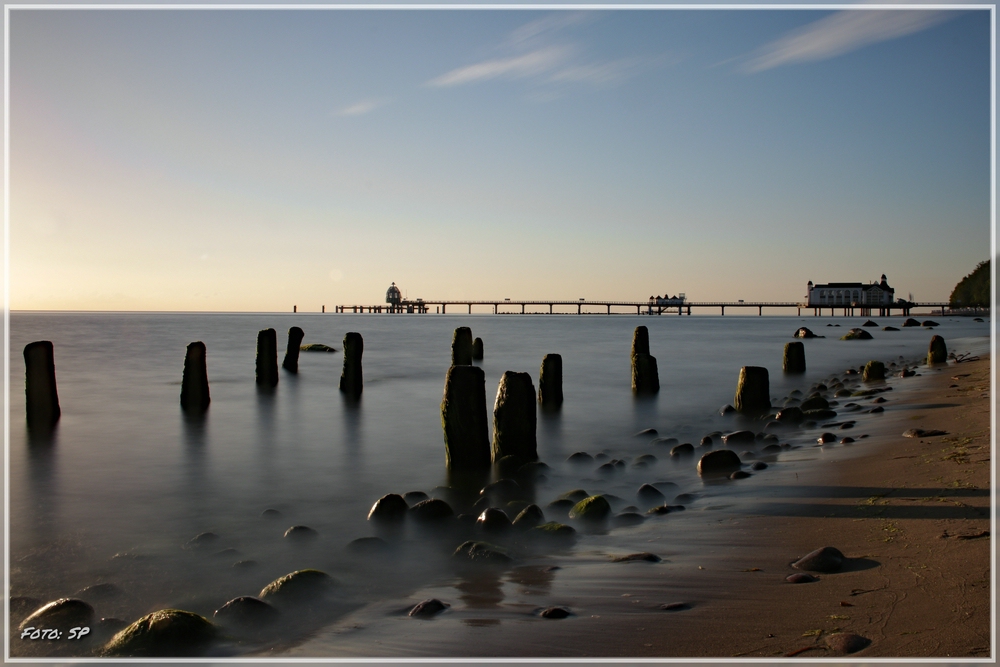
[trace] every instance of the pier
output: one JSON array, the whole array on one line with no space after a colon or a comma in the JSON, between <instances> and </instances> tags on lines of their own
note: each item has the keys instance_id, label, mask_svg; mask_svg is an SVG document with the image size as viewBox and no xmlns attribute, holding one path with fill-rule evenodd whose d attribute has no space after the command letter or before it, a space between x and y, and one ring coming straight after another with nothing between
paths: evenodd
<instances>
[{"instance_id":1,"label":"pier","mask_svg":"<svg viewBox=\"0 0 1000 667\"><path fill-rule=\"evenodd\" d=\"M891 316L895 310L898 315L909 316L912 309L923 308L940 308L944 313L951 305L946 302L899 302L875 305L856 304L817 307L802 302L728 301L695 302L685 300L635 301L543 300L409 300L402 299L395 303L372 305L335 305L335 313L447 314L449 305L455 313L464 309L467 314L473 314L473 305L480 312L490 308L493 314L631 314L634 308L636 315L691 315L693 309L718 309L723 317L727 310L756 309L761 317L765 308L772 310L795 309L798 316L804 311L812 310L812 316L822 316L828 309L831 316L836 316L838 310L844 317L867 316Z\"/></svg>"}]
</instances>

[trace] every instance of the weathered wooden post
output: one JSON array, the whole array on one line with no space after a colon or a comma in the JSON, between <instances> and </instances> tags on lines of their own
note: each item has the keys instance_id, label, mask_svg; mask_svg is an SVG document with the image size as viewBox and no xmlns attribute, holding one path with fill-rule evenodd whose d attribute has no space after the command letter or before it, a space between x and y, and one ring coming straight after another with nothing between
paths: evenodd
<instances>
[{"instance_id":1,"label":"weathered wooden post","mask_svg":"<svg viewBox=\"0 0 1000 667\"><path fill-rule=\"evenodd\" d=\"M293 373L297 373L299 355L301 343L304 337L304 331L295 325L288 330L288 339L285 356L281 367Z\"/></svg>"},{"instance_id":2,"label":"weathered wooden post","mask_svg":"<svg viewBox=\"0 0 1000 667\"><path fill-rule=\"evenodd\" d=\"M873 361L868 361L863 370L862 378L864 382L869 382L883 380L885 379L885 366L883 362L871 360Z\"/></svg>"},{"instance_id":3,"label":"weathered wooden post","mask_svg":"<svg viewBox=\"0 0 1000 667\"><path fill-rule=\"evenodd\" d=\"M446 465L451 470L488 470L491 462L485 391L485 374L482 368L473 366L457 365L449 368L446 378L441 410L446 456Z\"/></svg>"},{"instance_id":4,"label":"weathered wooden post","mask_svg":"<svg viewBox=\"0 0 1000 667\"><path fill-rule=\"evenodd\" d=\"M206 346L202 341L191 342L187 347L183 370L180 403L183 410L190 412L197 412L206 410L210 403L209 385L207 375Z\"/></svg>"},{"instance_id":5,"label":"weathered wooden post","mask_svg":"<svg viewBox=\"0 0 1000 667\"><path fill-rule=\"evenodd\" d=\"M465 365L471 365L473 357L473 341L471 329L468 327L457 327L454 332L452 346L452 366Z\"/></svg>"},{"instance_id":6,"label":"weathered wooden post","mask_svg":"<svg viewBox=\"0 0 1000 667\"><path fill-rule=\"evenodd\" d=\"M927 364L932 365L938 363L947 363L947 349L944 338L938 335L934 335L930 341L927 358Z\"/></svg>"},{"instance_id":7,"label":"weathered wooden post","mask_svg":"<svg viewBox=\"0 0 1000 667\"><path fill-rule=\"evenodd\" d=\"M537 461L536 423L537 425L535 390L529 374L510 371L506 371L500 380L494 408L494 428L492 454L494 463L509 455L523 462Z\"/></svg>"},{"instance_id":8,"label":"weathered wooden post","mask_svg":"<svg viewBox=\"0 0 1000 667\"><path fill-rule=\"evenodd\" d=\"M276 330L270 328L259 331L257 339L256 366L256 384L267 387L274 387L278 384Z\"/></svg>"},{"instance_id":9,"label":"weathered wooden post","mask_svg":"<svg viewBox=\"0 0 1000 667\"><path fill-rule=\"evenodd\" d=\"M741 368L734 404L737 411L744 414L753 415L767 412L771 408L769 392L769 376L766 368L760 367L747 366Z\"/></svg>"},{"instance_id":10,"label":"weathered wooden post","mask_svg":"<svg viewBox=\"0 0 1000 667\"><path fill-rule=\"evenodd\" d=\"M806 369L804 346L803 342L789 342L784 346L783 365L783 369L785 373L805 373Z\"/></svg>"},{"instance_id":11,"label":"weathered wooden post","mask_svg":"<svg viewBox=\"0 0 1000 667\"><path fill-rule=\"evenodd\" d=\"M343 341L344 363L339 387L341 391L356 398L362 394L363 388L363 372L362 368L363 340L361 334L354 332L348 332L345 336Z\"/></svg>"},{"instance_id":12,"label":"weathered wooden post","mask_svg":"<svg viewBox=\"0 0 1000 667\"><path fill-rule=\"evenodd\" d=\"M482 338L476 337L473 342L471 359L476 360L483 360L484 356L484 348Z\"/></svg>"},{"instance_id":13,"label":"weathered wooden post","mask_svg":"<svg viewBox=\"0 0 1000 667\"><path fill-rule=\"evenodd\" d=\"M649 355L649 345L648 330L646 326L638 326L634 330L631 354L632 374L632 388L634 393L650 394L659 392L658 370L655 357Z\"/></svg>"},{"instance_id":14,"label":"weathered wooden post","mask_svg":"<svg viewBox=\"0 0 1000 667\"><path fill-rule=\"evenodd\" d=\"M543 358L541 365L539 379L538 401L542 404L543 408L557 408L563 403L562 380L562 360L560 354L546 354Z\"/></svg>"},{"instance_id":15,"label":"weathered wooden post","mask_svg":"<svg viewBox=\"0 0 1000 667\"><path fill-rule=\"evenodd\" d=\"M631 356L634 357L638 354L650 354L648 331L647 326L637 326L634 331L631 352Z\"/></svg>"},{"instance_id":16,"label":"weathered wooden post","mask_svg":"<svg viewBox=\"0 0 1000 667\"><path fill-rule=\"evenodd\" d=\"M49 341L36 341L25 346L23 353L26 368L25 383L27 423L30 428L51 428L59 420L61 413L58 398L54 364L53 344Z\"/></svg>"}]
</instances>

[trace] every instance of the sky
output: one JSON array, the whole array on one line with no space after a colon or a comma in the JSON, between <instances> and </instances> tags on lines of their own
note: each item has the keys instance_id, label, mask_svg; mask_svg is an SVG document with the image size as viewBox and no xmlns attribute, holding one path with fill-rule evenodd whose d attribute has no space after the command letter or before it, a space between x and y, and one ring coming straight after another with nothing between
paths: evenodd
<instances>
[{"instance_id":1,"label":"sky","mask_svg":"<svg viewBox=\"0 0 1000 667\"><path fill-rule=\"evenodd\" d=\"M9 12L9 307L13 310L315 311L341 304L379 304L394 281L410 299L547 299L634 300L683 292L693 301L792 301L804 298L807 282L877 281L884 272L898 296L940 301L991 252L991 16L983 10L660 10L644 10L52 10L16 9Z\"/></svg>"}]
</instances>

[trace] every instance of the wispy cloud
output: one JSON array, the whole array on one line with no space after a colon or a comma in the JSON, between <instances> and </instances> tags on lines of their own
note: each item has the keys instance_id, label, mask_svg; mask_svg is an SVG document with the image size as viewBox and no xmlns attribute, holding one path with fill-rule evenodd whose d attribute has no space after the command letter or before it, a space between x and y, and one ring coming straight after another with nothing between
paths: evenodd
<instances>
[{"instance_id":1,"label":"wispy cloud","mask_svg":"<svg viewBox=\"0 0 1000 667\"><path fill-rule=\"evenodd\" d=\"M742 68L750 72L758 72L784 65L828 59L873 44L894 39L924 30L948 19L953 15L948 11L851 9L838 12L795 30L749 55Z\"/></svg>"},{"instance_id":2,"label":"wispy cloud","mask_svg":"<svg viewBox=\"0 0 1000 667\"><path fill-rule=\"evenodd\" d=\"M530 22L521 26L510 33L508 42L513 45L522 45L533 41L540 36L560 31L565 28L578 25L592 20L594 14L583 12L558 12Z\"/></svg>"},{"instance_id":3,"label":"wispy cloud","mask_svg":"<svg viewBox=\"0 0 1000 667\"><path fill-rule=\"evenodd\" d=\"M382 106L386 103L384 100L365 100L342 109L337 113L341 116L357 116L366 114Z\"/></svg>"},{"instance_id":4,"label":"wispy cloud","mask_svg":"<svg viewBox=\"0 0 1000 667\"><path fill-rule=\"evenodd\" d=\"M484 61L479 63L455 69L428 82L429 85L443 87L466 84L500 77L511 78L521 78L540 74L550 70L565 60L568 54L564 47L548 47L521 55Z\"/></svg>"}]
</instances>

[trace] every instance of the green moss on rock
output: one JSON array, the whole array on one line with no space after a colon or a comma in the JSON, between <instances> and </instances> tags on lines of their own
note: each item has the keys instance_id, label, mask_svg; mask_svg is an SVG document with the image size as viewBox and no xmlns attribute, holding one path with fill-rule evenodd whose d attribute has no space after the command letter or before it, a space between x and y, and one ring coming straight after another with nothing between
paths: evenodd
<instances>
[{"instance_id":1,"label":"green moss on rock","mask_svg":"<svg viewBox=\"0 0 1000 667\"><path fill-rule=\"evenodd\" d=\"M601 495L594 495L583 499L575 504L569 513L569 518L588 521L600 521L605 519L611 514L611 507L607 500Z\"/></svg>"}]
</instances>

